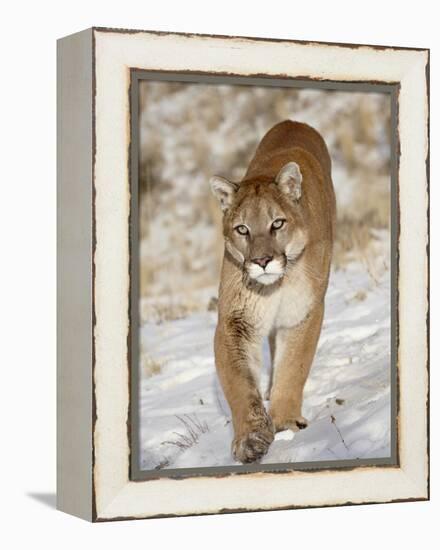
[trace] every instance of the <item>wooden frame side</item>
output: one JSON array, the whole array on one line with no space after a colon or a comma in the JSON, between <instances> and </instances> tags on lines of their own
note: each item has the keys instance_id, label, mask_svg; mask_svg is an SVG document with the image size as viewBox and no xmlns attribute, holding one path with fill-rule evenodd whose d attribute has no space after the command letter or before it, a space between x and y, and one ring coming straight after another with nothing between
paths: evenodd
<instances>
[{"instance_id":1,"label":"wooden frame side","mask_svg":"<svg viewBox=\"0 0 440 550\"><path fill-rule=\"evenodd\" d=\"M57 268L57 509L88 520L92 519L92 286L92 188L93 128L92 105L93 98L92 33L90 29L59 40L57 46Z\"/></svg>"}]
</instances>

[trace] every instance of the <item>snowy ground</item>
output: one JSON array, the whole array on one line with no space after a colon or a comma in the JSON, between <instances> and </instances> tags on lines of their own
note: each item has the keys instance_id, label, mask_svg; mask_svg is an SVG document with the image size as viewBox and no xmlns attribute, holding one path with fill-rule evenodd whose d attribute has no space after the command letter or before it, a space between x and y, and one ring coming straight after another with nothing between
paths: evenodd
<instances>
[{"instance_id":1,"label":"snowy ground","mask_svg":"<svg viewBox=\"0 0 440 550\"><path fill-rule=\"evenodd\" d=\"M303 413L310 422L308 428L295 434L289 431L279 433L261 463L277 463L364 458L382 458L390 455L390 279L388 269L379 277L372 278L358 262L343 270L333 272L326 300L326 315L318 349L305 390ZM216 312L206 312L159 324L145 323L141 328L141 348L148 351L148 361L154 368L142 372L140 390L140 428L141 470L237 465L229 452L233 435L229 409L216 376L213 353L213 339L216 322ZM268 381L269 351L265 345L265 365L260 379L263 393Z\"/></svg>"}]
</instances>

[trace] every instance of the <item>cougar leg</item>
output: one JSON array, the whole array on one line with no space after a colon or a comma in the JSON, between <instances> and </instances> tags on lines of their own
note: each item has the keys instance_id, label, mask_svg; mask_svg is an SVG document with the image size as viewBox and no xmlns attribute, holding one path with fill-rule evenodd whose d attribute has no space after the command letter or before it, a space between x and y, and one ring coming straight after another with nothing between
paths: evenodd
<instances>
[{"instance_id":1,"label":"cougar leg","mask_svg":"<svg viewBox=\"0 0 440 550\"><path fill-rule=\"evenodd\" d=\"M263 402L258 386L257 373L261 366L261 339L252 334L252 329L241 320L239 329L234 328L234 322L230 319L218 323L215 338L215 355L217 372L232 414L232 420L235 434L232 446L232 451L235 459L243 463L253 462L261 458L267 451L274 437L272 422L264 407Z\"/></svg>"},{"instance_id":2,"label":"cougar leg","mask_svg":"<svg viewBox=\"0 0 440 550\"><path fill-rule=\"evenodd\" d=\"M276 337L276 333L274 329L268 337L270 352L270 358L269 379L268 386L265 391L264 398L265 400L269 400L272 386L273 382L274 368L275 355Z\"/></svg>"},{"instance_id":3,"label":"cougar leg","mask_svg":"<svg viewBox=\"0 0 440 550\"><path fill-rule=\"evenodd\" d=\"M301 414L304 386L306 382L315 353L322 325L324 306L322 302L315 307L304 321L295 327L278 329L276 340L276 346L275 367L272 388L270 398L270 413L276 432L291 428L295 431L307 427L307 421Z\"/></svg>"}]
</instances>

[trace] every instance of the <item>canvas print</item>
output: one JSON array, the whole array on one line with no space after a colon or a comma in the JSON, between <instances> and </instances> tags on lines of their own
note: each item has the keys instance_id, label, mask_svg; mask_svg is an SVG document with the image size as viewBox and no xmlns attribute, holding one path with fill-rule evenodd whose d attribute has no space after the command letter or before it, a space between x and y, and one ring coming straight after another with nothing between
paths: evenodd
<instances>
[{"instance_id":1,"label":"canvas print","mask_svg":"<svg viewBox=\"0 0 440 550\"><path fill-rule=\"evenodd\" d=\"M138 194L139 216L139 325L137 425L139 470L147 471L250 465L321 464L390 458L392 442L391 280L392 258L391 227L391 102L389 94L287 87L157 81L145 79L139 83L139 171Z\"/></svg>"}]
</instances>

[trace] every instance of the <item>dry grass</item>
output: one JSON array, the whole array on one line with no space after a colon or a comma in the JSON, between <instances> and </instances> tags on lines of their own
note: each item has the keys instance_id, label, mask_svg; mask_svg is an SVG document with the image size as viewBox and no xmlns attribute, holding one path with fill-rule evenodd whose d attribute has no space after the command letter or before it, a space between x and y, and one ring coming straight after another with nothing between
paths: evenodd
<instances>
[{"instance_id":1,"label":"dry grass","mask_svg":"<svg viewBox=\"0 0 440 550\"><path fill-rule=\"evenodd\" d=\"M178 420L182 423L184 429L184 433L177 432L173 432L177 439L164 441L162 445L172 445L177 447L182 450L186 450L197 444L201 435L209 431L208 423L200 421L195 414L191 415L186 414L182 416L176 416Z\"/></svg>"},{"instance_id":2,"label":"dry grass","mask_svg":"<svg viewBox=\"0 0 440 550\"><path fill-rule=\"evenodd\" d=\"M161 372L162 364L158 361L153 359L145 353L141 353L141 358L140 360L142 373L145 378L148 378Z\"/></svg>"},{"instance_id":3,"label":"dry grass","mask_svg":"<svg viewBox=\"0 0 440 550\"><path fill-rule=\"evenodd\" d=\"M151 303L141 305L141 319L153 321L158 324L168 321L184 318L193 313L200 310L200 302L184 303L176 303L171 301L168 303Z\"/></svg>"}]
</instances>

